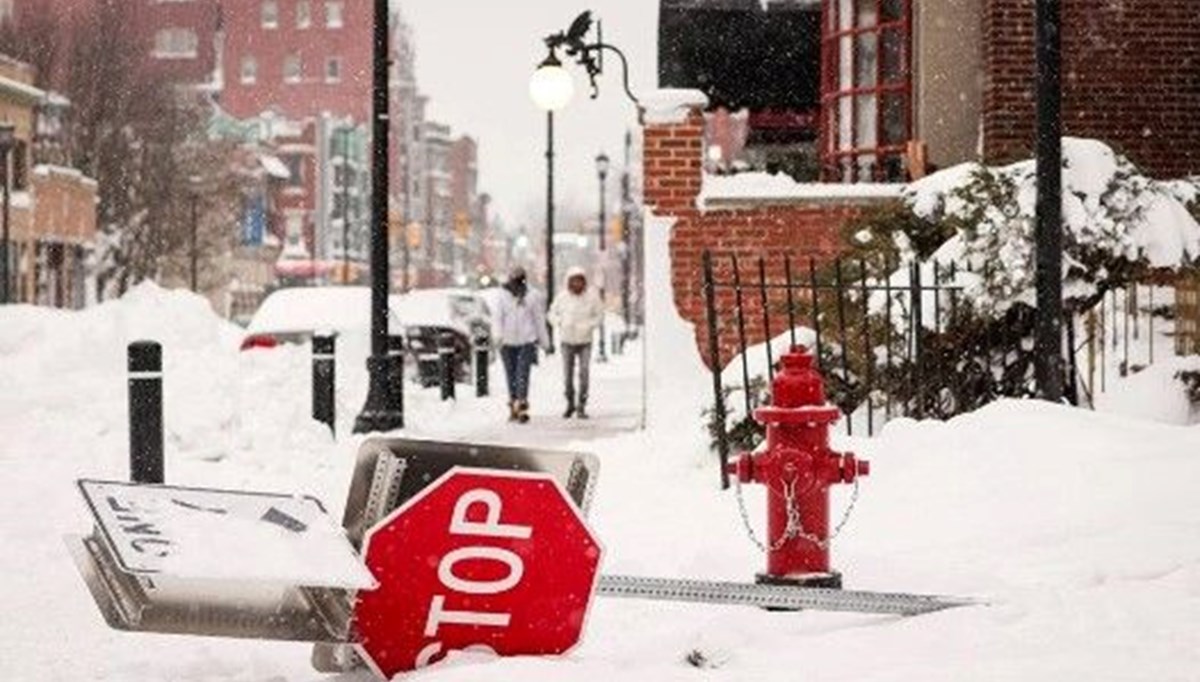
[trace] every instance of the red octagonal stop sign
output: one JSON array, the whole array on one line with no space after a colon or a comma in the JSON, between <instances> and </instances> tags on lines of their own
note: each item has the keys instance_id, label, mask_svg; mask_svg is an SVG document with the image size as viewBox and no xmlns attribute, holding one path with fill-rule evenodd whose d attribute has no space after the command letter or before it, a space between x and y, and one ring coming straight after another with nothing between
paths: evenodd
<instances>
[{"instance_id":1,"label":"red octagonal stop sign","mask_svg":"<svg viewBox=\"0 0 1200 682\"><path fill-rule=\"evenodd\" d=\"M579 639L596 582L602 549L557 481L547 474L460 468L448 472L371 529L364 542L365 562L380 584L376 590L359 594L354 615L360 651L377 672L389 679L397 673L425 666L453 650L484 646L501 655L565 654Z\"/></svg>"}]
</instances>

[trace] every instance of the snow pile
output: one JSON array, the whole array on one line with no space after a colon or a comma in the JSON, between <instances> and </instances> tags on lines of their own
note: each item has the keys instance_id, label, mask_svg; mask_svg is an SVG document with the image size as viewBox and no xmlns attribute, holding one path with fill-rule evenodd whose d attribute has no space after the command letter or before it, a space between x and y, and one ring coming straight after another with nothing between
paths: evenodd
<instances>
[{"instance_id":1,"label":"snow pile","mask_svg":"<svg viewBox=\"0 0 1200 682\"><path fill-rule=\"evenodd\" d=\"M727 175L705 174L702 179L702 187L698 200L700 207L739 201L777 201L781 202L798 201L827 202L901 199L907 185L884 183L802 183L783 173L750 172Z\"/></svg>"},{"instance_id":2,"label":"snow pile","mask_svg":"<svg viewBox=\"0 0 1200 682\"><path fill-rule=\"evenodd\" d=\"M1187 181L1160 182L1143 175L1129 161L1098 140L1063 138L1063 208L1065 236L1064 270L1067 297L1086 297L1096 293L1095 280L1106 278L1106 272L1097 272L1096 256L1136 263L1142 261L1155 268L1177 268L1200 256L1200 226L1188 211L1187 202L1196 197L1197 185ZM953 219L962 227L960 233L943 244L924 267L935 261L947 269L953 262L960 269L971 268L976 274L990 268L992 275L988 283L977 277L964 277L965 296L1001 311L1016 301L1033 305L1036 162L1028 160L1002 167L989 167L976 163L961 164L911 183L904 197L917 216L936 221ZM897 244L902 253L912 254L902 235ZM923 274L927 282L933 280L931 272Z\"/></svg>"}]
</instances>

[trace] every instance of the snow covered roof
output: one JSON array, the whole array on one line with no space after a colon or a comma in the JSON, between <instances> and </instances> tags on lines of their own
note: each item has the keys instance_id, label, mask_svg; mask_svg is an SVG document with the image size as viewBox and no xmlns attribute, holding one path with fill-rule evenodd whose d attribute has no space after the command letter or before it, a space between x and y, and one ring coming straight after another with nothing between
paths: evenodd
<instances>
[{"instance_id":1,"label":"snow covered roof","mask_svg":"<svg viewBox=\"0 0 1200 682\"><path fill-rule=\"evenodd\" d=\"M261 152L258 156L258 161L268 175L280 179L287 179L292 175L286 165L276 156Z\"/></svg>"}]
</instances>

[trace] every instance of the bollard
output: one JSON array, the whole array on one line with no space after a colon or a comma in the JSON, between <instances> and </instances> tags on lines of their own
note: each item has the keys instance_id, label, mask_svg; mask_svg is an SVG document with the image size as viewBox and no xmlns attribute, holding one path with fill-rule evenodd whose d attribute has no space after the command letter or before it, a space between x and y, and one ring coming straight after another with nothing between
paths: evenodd
<instances>
[{"instance_id":1,"label":"bollard","mask_svg":"<svg viewBox=\"0 0 1200 682\"><path fill-rule=\"evenodd\" d=\"M443 401L456 399L456 383L455 350L453 346L453 338L447 335L439 338L438 359L439 376L441 391L441 397Z\"/></svg>"},{"instance_id":2,"label":"bollard","mask_svg":"<svg viewBox=\"0 0 1200 682\"><path fill-rule=\"evenodd\" d=\"M404 415L404 372L405 350L405 338L401 335L389 335L387 347L388 367L388 380L391 390L391 407L397 414ZM403 427L402 419L398 429Z\"/></svg>"},{"instance_id":3,"label":"bollard","mask_svg":"<svg viewBox=\"0 0 1200 682\"><path fill-rule=\"evenodd\" d=\"M331 333L317 333L312 336L312 415L313 419L327 425L332 433L336 433L335 418L335 391L336 387L335 358L336 336Z\"/></svg>"},{"instance_id":4,"label":"bollard","mask_svg":"<svg viewBox=\"0 0 1200 682\"><path fill-rule=\"evenodd\" d=\"M489 396L489 366L490 338L484 334L474 338L474 354L476 397L485 397Z\"/></svg>"},{"instance_id":5,"label":"bollard","mask_svg":"<svg viewBox=\"0 0 1200 682\"><path fill-rule=\"evenodd\" d=\"M162 401L162 350L160 344L152 341L139 341L129 344L127 350L130 450L130 475L132 483L159 484L164 483L164 447Z\"/></svg>"}]
</instances>

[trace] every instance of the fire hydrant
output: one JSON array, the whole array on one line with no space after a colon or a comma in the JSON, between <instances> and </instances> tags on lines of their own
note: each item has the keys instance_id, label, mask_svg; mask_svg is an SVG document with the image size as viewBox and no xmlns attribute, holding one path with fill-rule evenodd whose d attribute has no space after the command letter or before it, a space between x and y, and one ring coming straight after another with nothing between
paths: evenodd
<instances>
[{"instance_id":1,"label":"fire hydrant","mask_svg":"<svg viewBox=\"0 0 1200 682\"><path fill-rule=\"evenodd\" d=\"M839 417L838 407L826 403L823 379L814 366L814 357L802 346L795 346L780 359L781 369L772 383L772 404L755 409L754 418L766 427L766 450L759 453L744 453L729 465L729 473L737 477L739 483L761 483L768 488L768 533L764 548L767 554L767 572L758 576L759 583L782 584L841 588L841 575L829 567L829 487L839 483L855 483L858 477L869 474L869 462L857 459L853 454L832 452L829 443L829 428Z\"/></svg>"}]
</instances>

